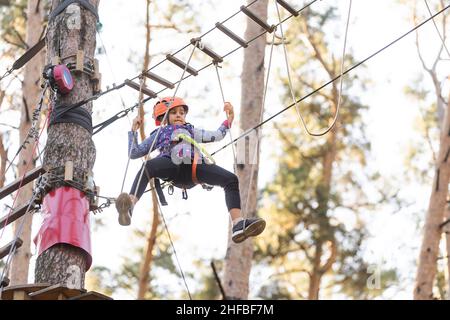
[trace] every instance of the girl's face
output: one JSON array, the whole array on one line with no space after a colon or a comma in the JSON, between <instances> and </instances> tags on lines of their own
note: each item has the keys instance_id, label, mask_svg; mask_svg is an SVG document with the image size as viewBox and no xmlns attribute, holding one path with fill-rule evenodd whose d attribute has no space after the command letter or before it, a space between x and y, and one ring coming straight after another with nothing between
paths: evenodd
<instances>
[{"instance_id":1,"label":"girl's face","mask_svg":"<svg viewBox=\"0 0 450 320\"><path fill-rule=\"evenodd\" d=\"M173 108L169 111L169 112L168 116L170 125L181 125L185 124L186 111L185 111L184 107L180 106L177 107Z\"/></svg>"}]
</instances>

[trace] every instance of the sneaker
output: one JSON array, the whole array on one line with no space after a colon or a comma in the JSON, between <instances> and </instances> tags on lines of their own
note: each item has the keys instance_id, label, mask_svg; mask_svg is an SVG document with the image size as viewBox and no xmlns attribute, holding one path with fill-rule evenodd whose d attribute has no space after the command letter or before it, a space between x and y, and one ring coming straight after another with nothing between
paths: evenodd
<instances>
[{"instance_id":1,"label":"sneaker","mask_svg":"<svg viewBox=\"0 0 450 320\"><path fill-rule=\"evenodd\" d=\"M252 237L256 236L260 234L264 231L266 224L265 220L258 218L249 218L247 219L241 220L234 225L232 229L232 238L233 242L238 243L242 242L248 238L248 237Z\"/></svg>"},{"instance_id":2,"label":"sneaker","mask_svg":"<svg viewBox=\"0 0 450 320\"><path fill-rule=\"evenodd\" d=\"M119 224L123 226L127 226L130 225L133 206L133 204L130 197L127 193L121 193L116 200L115 205L117 210L119 214L119 219L118 217Z\"/></svg>"}]
</instances>

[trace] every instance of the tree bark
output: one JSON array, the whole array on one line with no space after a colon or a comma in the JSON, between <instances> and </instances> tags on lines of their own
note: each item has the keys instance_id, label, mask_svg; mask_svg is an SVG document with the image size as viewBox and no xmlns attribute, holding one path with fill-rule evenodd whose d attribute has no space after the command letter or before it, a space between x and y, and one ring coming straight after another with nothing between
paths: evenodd
<instances>
[{"instance_id":1,"label":"tree bark","mask_svg":"<svg viewBox=\"0 0 450 320\"><path fill-rule=\"evenodd\" d=\"M258 124L260 120L260 114L263 107L264 75L265 71L264 66L264 62L266 43L266 37L260 37L249 45L249 46L244 52L244 56L241 88L242 88L240 120L240 127L244 131ZM224 271L224 289L227 299L247 299L249 291L249 277L251 269L251 261L253 254L253 243L251 239L247 240L242 243L238 244L233 243L229 235ZM259 144L249 145L250 153L248 161L253 161L253 152L256 152L256 164L249 163L239 167L237 172L241 193L242 214L247 217L252 217L256 215L257 199L257 188L259 161ZM268 0L261 0L251 6L251 10L259 17L263 20L267 22L267 14ZM245 39L250 39L263 31L261 27L247 17L247 26L245 34ZM251 173L252 169L254 172L251 180ZM244 212L246 207L248 212Z\"/></svg>"},{"instance_id":2,"label":"tree bark","mask_svg":"<svg viewBox=\"0 0 450 320\"><path fill-rule=\"evenodd\" d=\"M52 57L60 56L64 63L75 62L76 57L68 57L76 55L78 50L83 50L86 58L94 58L96 39L96 18L91 12L77 4L71 4L67 9L50 22L47 39L47 60L50 64ZM74 180L84 181L84 176L93 169L96 153L91 133L79 125L71 123L58 123L49 127L48 134L47 147L44 157L44 167L47 171L53 168L61 168L65 166L66 161L72 161L74 166ZM52 284L67 283L73 278L75 272L79 272L79 284L83 288L86 268L86 253L82 249L65 244L60 244L49 248L37 258L35 273L35 282L48 282ZM58 95L55 105L70 105L92 96L93 92L93 85L88 74L73 71L74 89L68 94L63 96ZM63 1L60 0L52 0L52 11ZM92 102L80 107L92 112ZM97 9L99 0L88 0ZM62 263L69 268L63 268L58 262Z\"/></svg>"},{"instance_id":3,"label":"tree bark","mask_svg":"<svg viewBox=\"0 0 450 320\"><path fill-rule=\"evenodd\" d=\"M416 279L416 285L414 291L414 299L418 300L429 299L433 299L433 284L436 273L437 266L436 265L439 252L439 244L442 232L441 226L446 208L450 173L450 168L448 159L450 148L450 98L443 120L440 141L440 148L436 165L435 177L434 177L428 210L425 221L423 240L420 253L418 269Z\"/></svg>"},{"instance_id":4,"label":"tree bark","mask_svg":"<svg viewBox=\"0 0 450 320\"><path fill-rule=\"evenodd\" d=\"M44 65L45 50L43 50L25 65L24 78L22 87L23 97L23 106L20 123L19 131L20 141L24 141L31 127L32 120L31 118L35 108L41 91L40 84L41 73ZM20 236L23 242L23 246L12 256L10 271L10 286L28 283L29 263L31 256L31 241L32 215L28 214L14 222L13 227L14 235L20 230L20 226L23 224ZM45 2L37 0L29 0L27 7L27 18L26 41L29 48L38 42L42 31L45 11L44 6ZM19 154L18 172L18 176L21 177L27 172L35 168L35 164L33 160L32 146L31 144ZM21 187L16 203L17 208L28 202L32 196L33 184L30 184Z\"/></svg>"}]
</instances>

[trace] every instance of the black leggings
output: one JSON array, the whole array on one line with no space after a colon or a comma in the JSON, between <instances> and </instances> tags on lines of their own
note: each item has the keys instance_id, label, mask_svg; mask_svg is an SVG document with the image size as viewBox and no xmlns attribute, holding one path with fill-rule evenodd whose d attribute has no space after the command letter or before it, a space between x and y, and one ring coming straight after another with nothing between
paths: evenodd
<instances>
[{"instance_id":1,"label":"black leggings","mask_svg":"<svg viewBox=\"0 0 450 320\"><path fill-rule=\"evenodd\" d=\"M175 184L192 185L192 164L182 164L178 165L174 164L170 158L163 157L159 157L146 161L144 170L139 186L137 186L141 171L139 171L134 180L130 193L134 195L139 199L143 194L148 184L150 178L156 177L165 180L173 181ZM197 178L199 182L224 188L225 194L225 199L228 210L236 208L241 209L240 202L239 183L236 175L214 164L197 163Z\"/></svg>"}]
</instances>

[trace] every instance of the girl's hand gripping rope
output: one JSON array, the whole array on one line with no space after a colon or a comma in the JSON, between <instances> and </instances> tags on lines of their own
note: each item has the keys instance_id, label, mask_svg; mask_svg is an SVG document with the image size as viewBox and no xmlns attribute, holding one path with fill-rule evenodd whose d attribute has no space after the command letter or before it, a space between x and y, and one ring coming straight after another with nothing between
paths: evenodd
<instances>
[{"instance_id":1,"label":"girl's hand gripping rope","mask_svg":"<svg viewBox=\"0 0 450 320\"><path fill-rule=\"evenodd\" d=\"M234 119L234 111L233 107L230 102L225 102L223 111L224 110L226 112L227 116L228 123L228 127L231 128L232 123Z\"/></svg>"},{"instance_id":2,"label":"girl's hand gripping rope","mask_svg":"<svg viewBox=\"0 0 450 320\"><path fill-rule=\"evenodd\" d=\"M137 131L140 127L142 123L142 118L138 116L137 117L133 119L132 127L132 131Z\"/></svg>"}]
</instances>

